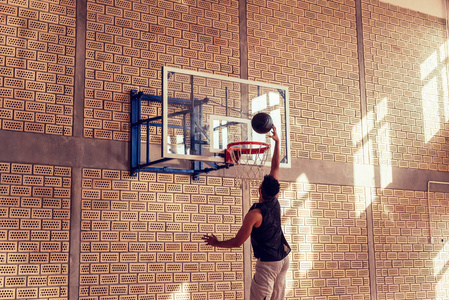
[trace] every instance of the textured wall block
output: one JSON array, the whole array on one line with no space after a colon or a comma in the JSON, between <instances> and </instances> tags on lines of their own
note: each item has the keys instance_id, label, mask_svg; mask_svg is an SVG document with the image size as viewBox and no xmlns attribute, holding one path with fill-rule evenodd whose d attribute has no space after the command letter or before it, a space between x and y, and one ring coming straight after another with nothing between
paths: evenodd
<instances>
[{"instance_id":1,"label":"textured wall block","mask_svg":"<svg viewBox=\"0 0 449 300\"><path fill-rule=\"evenodd\" d=\"M154 297L160 297L164 291L176 291L177 296L182 287L182 283L199 280L194 274L200 272L204 272L201 280L207 280L208 276L215 281L227 280L219 289L224 290L243 278L236 273L242 268L225 263L223 253L213 252L208 256L202 254L206 248L200 237L214 228L208 228L207 217L213 224L222 225L220 232L229 235L235 234L238 228L224 224L223 215L241 214L241 210L232 210L231 206L237 202L233 196L228 196L228 203L224 205L221 196L213 196L207 205L206 198L201 206L195 203L190 203L190 195L200 196L200 189L208 186L190 185L190 178L171 174L140 174L140 181L124 173L121 175L113 170L84 169L83 173L82 240L82 254L83 270L80 280L81 286L90 286L89 290L82 290L85 296L100 296L111 297L124 294ZM220 188L223 180L212 179L215 189ZM232 255L231 261L241 261L243 256ZM101 284L121 284L111 285L109 289L101 289ZM180 194L186 187L190 190L190 194ZM241 218L233 218L235 224L237 219L241 222ZM215 215L215 206L220 213ZM142 283L150 283L158 285L146 285ZM186 292L182 297L190 294ZM207 251L213 250L208 247Z\"/></svg>"},{"instance_id":2,"label":"textured wall block","mask_svg":"<svg viewBox=\"0 0 449 300\"><path fill-rule=\"evenodd\" d=\"M14 119L18 122L4 121L11 119L8 115L0 114L3 130L10 130L62 135L71 135L72 119L67 117L61 122L68 127L61 131L58 127L44 126L54 124L54 118L61 113L48 110L46 118L35 116L35 112L43 113L46 109L45 105L49 103L55 103L55 94L66 95L72 99L74 94L69 91L74 84L74 74L70 68L64 69L55 65L57 64L74 66L74 39L75 18L73 18L73 3L63 3L57 5L45 3L39 4L35 1L20 3L14 2L2 4L2 10L9 16L6 21L2 23L2 36L4 40L0 50L3 61L2 74L7 77L3 83L3 97L13 97L23 101L21 107L16 106ZM71 110L74 101L71 100L63 105L63 109ZM8 100L3 103L3 108L8 108L15 101ZM51 11L55 7L59 8Z\"/></svg>"},{"instance_id":3,"label":"textured wall block","mask_svg":"<svg viewBox=\"0 0 449 300\"><path fill-rule=\"evenodd\" d=\"M99 108L104 112L117 112L114 124L104 122L99 129L112 132L110 135L101 131L96 135L90 130L84 130L84 136L91 138L108 138L125 141L129 140L128 129L125 125L129 122L127 108L114 105L110 105L106 101L119 95L124 95L128 102L130 89L151 89L155 95L160 88L160 80L157 75L162 65L175 63L203 70L209 69L221 74L239 74L239 60L238 43L233 42L239 38L238 17L238 3L234 1L214 6L197 3L175 4L167 1L156 5L142 1L134 3L127 8L122 8L122 3L99 3L93 0L88 2L87 43L88 54L87 74L94 74L86 82L86 88L95 93L105 91L110 93L109 99L104 98L104 104ZM150 138L151 142L160 143L160 133L156 134L151 133ZM217 53L214 63L210 47L214 42ZM62 44L71 44L73 40L69 38ZM157 106L157 104L142 107L151 109ZM228 65L232 59L236 67Z\"/></svg>"},{"instance_id":4,"label":"textured wall block","mask_svg":"<svg viewBox=\"0 0 449 300\"><path fill-rule=\"evenodd\" d=\"M2 163L3 171L0 176L1 184L10 187L0 200L0 210L3 214L0 220L0 228L7 230L8 234L0 240L0 251L7 254L7 266L0 268L0 273L8 276L3 286L11 288L9 292L2 290L2 299L26 299L30 298L67 299L68 275L68 254L69 230L68 223L62 224L61 219L70 220L69 210L64 208L70 208L70 193L61 191L71 189L70 168L54 166L7 163ZM62 198L52 198L58 194ZM67 189L61 189L63 184Z\"/></svg>"}]
</instances>

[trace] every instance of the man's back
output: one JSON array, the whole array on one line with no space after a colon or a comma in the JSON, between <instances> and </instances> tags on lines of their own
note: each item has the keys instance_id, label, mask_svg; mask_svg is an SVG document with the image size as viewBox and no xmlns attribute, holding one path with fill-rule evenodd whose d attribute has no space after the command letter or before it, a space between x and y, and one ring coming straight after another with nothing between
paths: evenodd
<instances>
[{"instance_id":1,"label":"man's back","mask_svg":"<svg viewBox=\"0 0 449 300\"><path fill-rule=\"evenodd\" d=\"M262 215L262 224L258 227L253 227L251 234L251 242L254 252L254 256L262 261L277 261L281 260L290 253L290 247L284 237L281 226L280 206L277 198L273 198L271 201L254 204L250 210L259 209Z\"/></svg>"}]
</instances>

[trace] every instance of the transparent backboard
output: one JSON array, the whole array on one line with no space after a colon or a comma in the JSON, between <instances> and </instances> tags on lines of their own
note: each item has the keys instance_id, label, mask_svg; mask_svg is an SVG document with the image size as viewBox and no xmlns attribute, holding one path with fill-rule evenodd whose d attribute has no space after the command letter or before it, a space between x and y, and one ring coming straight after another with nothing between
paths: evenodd
<instances>
[{"instance_id":1,"label":"transparent backboard","mask_svg":"<svg viewBox=\"0 0 449 300\"><path fill-rule=\"evenodd\" d=\"M219 163L224 161L224 151L229 143L244 141L252 141L265 142L271 145L269 157L271 158L274 141L265 134L258 134L251 128L251 120L254 115L260 112L267 112L272 118L281 141L281 167L290 167L291 161L291 156L289 151L290 143L288 107L288 87L199 72L168 67L163 67L162 74L162 149L161 154L163 158L170 158ZM267 165L272 160L269 158Z\"/></svg>"}]
</instances>

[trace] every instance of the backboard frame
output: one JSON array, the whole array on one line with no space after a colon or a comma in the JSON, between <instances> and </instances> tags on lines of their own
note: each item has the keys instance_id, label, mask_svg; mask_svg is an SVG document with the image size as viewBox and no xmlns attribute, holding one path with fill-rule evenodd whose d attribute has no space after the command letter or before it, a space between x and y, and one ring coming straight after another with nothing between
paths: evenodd
<instances>
[{"instance_id":1,"label":"backboard frame","mask_svg":"<svg viewBox=\"0 0 449 300\"><path fill-rule=\"evenodd\" d=\"M206 162L219 163L223 163L224 150L222 155L216 155L217 151L210 151L216 154L212 156L206 156L199 154L183 154L173 153L169 151L168 135L169 121L169 106L168 83L170 77L174 74L181 74L207 78L240 84L244 84L275 89L279 91L284 91L282 95L284 98L284 108L285 128L281 129L284 134L281 136L286 138L284 143L286 151L284 159L280 167L287 168L291 168L291 160L290 145L289 107L289 98L288 87L280 85L237 78L183 69L176 68L168 66L162 66L162 134L161 157L165 159L183 159ZM247 121L247 119L241 118L241 121ZM194 102L193 98L189 100L192 101L192 107ZM224 116L221 118L230 118Z\"/></svg>"}]
</instances>

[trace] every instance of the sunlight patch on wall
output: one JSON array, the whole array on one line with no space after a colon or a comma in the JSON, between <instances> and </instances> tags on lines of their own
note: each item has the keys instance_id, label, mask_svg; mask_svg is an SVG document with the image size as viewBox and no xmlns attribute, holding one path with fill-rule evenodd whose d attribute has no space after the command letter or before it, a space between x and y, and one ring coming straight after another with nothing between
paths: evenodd
<instances>
[{"instance_id":1,"label":"sunlight patch on wall","mask_svg":"<svg viewBox=\"0 0 449 300\"><path fill-rule=\"evenodd\" d=\"M443 68L441 72L442 84L442 90L444 102L443 100L444 120L444 122L448 122L449 120L449 95L448 82L448 78L447 80L448 73L446 68Z\"/></svg>"},{"instance_id":2,"label":"sunlight patch on wall","mask_svg":"<svg viewBox=\"0 0 449 300\"><path fill-rule=\"evenodd\" d=\"M449 271L447 266L449 259L449 244L445 243L442 248L438 253L433 260L435 281L438 283L435 286L435 300L447 300L449 297Z\"/></svg>"},{"instance_id":3,"label":"sunlight patch on wall","mask_svg":"<svg viewBox=\"0 0 449 300\"><path fill-rule=\"evenodd\" d=\"M371 163L363 165L355 164L353 166L354 178L354 186L373 186L376 182L376 173L378 173L381 188L386 188L392 181L392 169L391 165L392 161L392 156L390 130L390 125L386 118L389 113L388 102L388 98L385 97L375 106L374 111L370 111L357 126L354 127L352 136L357 137L355 130L362 124L366 122L367 134L368 134L377 128L376 141L376 147L371 140L369 140L362 144L362 138L358 137L353 140L354 145L360 144L361 145L355 155L358 156L368 152L372 157L377 157L379 164L379 170L376 172L375 160L371 158Z\"/></svg>"},{"instance_id":4,"label":"sunlight patch on wall","mask_svg":"<svg viewBox=\"0 0 449 300\"><path fill-rule=\"evenodd\" d=\"M353 139L352 141L354 146L359 145L357 152L353 155L356 157L364 157L365 162L369 161L370 150L373 148L371 140L365 138L374 127L374 123L369 121L373 120L374 112L370 111L362 119L357 125L353 127L352 131L352 135ZM374 182L374 166L371 164L358 164L354 163L353 166L354 186L359 186L372 185ZM363 136L359 134L358 129L363 127L367 127L367 133Z\"/></svg>"},{"instance_id":5,"label":"sunlight patch on wall","mask_svg":"<svg viewBox=\"0 0 449 300\"><path fill-rule=\"evenodd\" d=\"M308 272L312 269L313 265L313 260L309 260L308 254L312 253L312 249L313 243L308 239L308 235L311 235L312 233L311 229L313 226L308 225L307 220L312 218L310 207L311 200L305 187L302 195L297 197L303 199L304 205L299 211L299 217L306 221L299 228L299 233L304 236L304 241L298 244L300 251L304 254L300 262L300 269L299 267L300 278L306 278ZM306 186L309 182L307 175L303 173L296 179L296 183Z\"/></svg>"},{"instance_id":6,"label":"sunlight patch on wall","mask_svg":"<svg viewBox=\"0 0 449 300\"><path fill-rule=\"evenodd\" d=\"M446 40L440 47L439 51L440 63L445 64L441 71L442 86L441 89L443 94L444 116L444 120L445 122L449 121L449 90L448 83L449 85L448 78L448 67L445 63L449 56L449 40Z\"/></svg>"},{"instance_id":7,"label":"sunlight patch on wall","mask_svg":"<svg viewBox=\"0 0 449 300\"><path fill-rule=\"evenodd\" d=\"M440 128L439 113L438 88L437 82L437 78L433 77L432 79L428 80L426 84L422 87L422 104L423 110L424 126L425 142L428 143L432 138L437 133Z\"/></svg>"},{"instance_id":8,"label":"sunlight patch on wall","mask_svg":"<svg viewBox=\"0 0 449 300\"><path fill-rule=\"evenodd\" d=\"M366 115L353 130L353 145L361 145L355 155L360 156L367 152L372 157L369 164L353 164L354 186L359 187L366 187L379 186L383 189L387 188L393 181L391 140L390 131L390 124L386 118L390 112L388 105L388 98L385 97L376 105L373 111L369 111ZM367 128L367 136L376 129L376 144L370 139L362 143L363 138L357 135L356 129L365 124ZM366 199L357 203L356 213L359 217L366 209L371 204L372 200L369 195L365 195ZM375 162L377 157L378 164Z\"/></svg>"},{"instance_id":9,"label":"sunlight patch on wall","mask_svg":"<svg viewBox=\"0 0 449 300\"><path fill-rule=\"evenodd\" d=\"M385 120L389 112L388 103L388 99L385 97L376 107L376 120L380 127L378 134L378 138L380 139L378 143L378 150L379 160L380 170L379 168L380 176L380 185L382 189L386 188L393 181L392 166L392 156L390 130L390 123Z\"/></svg>"},{"instance_id":10,"label":"sunlight patch on wall","mask_svg":"<svg viewBox=\"0 0 449 300\"><path fill-rule=\"evenodd\" d=\"M422 101L424 128L425 142L428 143L438 132L442 127L442 122L446 122L449 121L449 100L448 80L447 78L448 74L446 62L448 55L448 40L440 46L439 50L433 52L420 66L421 80L423 85L421 93L422 95Z\"/></svg>"},{"instance_id":11,"label":"sunlight patch on wall","mask_svg":"<svg viewBox=\"0 0 449 300\"><path fill-rule=\"evenodd\" d=\"M313 227L317 225L313 222L316 218L313 218L311 208L314 206L309 192L314 189L315 184L310 184L307 174L303 173L297 177L296 182L290 182L289 187L284 189L281 184L282 192L279 201L285 203L281 203L281 208L283 227L284 233L291 247L292 251L290 255L290 266L287 274L286 291L287 297L293 297L298 287L298 281L308 278L309 271L313 269L314 254L313 251Z\"/></svg>"},{"instance_id":12,"label":"sunlight patch on wall","mask_svg":"<svg viewBox=\"0 0 449 300\"><path fill-rule=\"evenodd\" d=\"M440 63L444 63L444 62L448 57L449 51L448 53L449 45L449 40L446 40L445 42L441 44L439 51L440 51L439 58L440 56Z\"/></svg>"},{"instance_id":13,"label":"sunlight patch on wall","mask_svg":"<svg viewBox=\"0 0 449 300\"><path fill-rule=\"evenodd\" d=\"M376 183L374 179L375 171L375 167L371 164L353 164L354 187L367 186L371 186ZM358 149L355 155L363 157L367 153L373 148L371 140L368 140L368 142L362 143L362 138L359 140L353 140L353 145L359 144L361 145ZM368 203L368 200L363 203L358 203L356 211L356 216L359 217L367 209L365 208L372 203ZM353 128L357 128L367 120L365 119L372 119L367 117L373 114L373 112L369 112L367 116L364 117L365 120L363 120L356 126ZM369 130L372 130L374 124L369 124ZM352 136L355 137L355 135Z\"/></svg>"},{"instance_id":14,"label":"sunlight patch on wall","mask_svg":"<svg viewBox=\"0 0 449 300\"><path fill-rule=\"evenodd\" d=\"M438 56L436 51L430 55L420 66L421 80L424 81L438 66Z\"/></svg>"}]
</instances>

